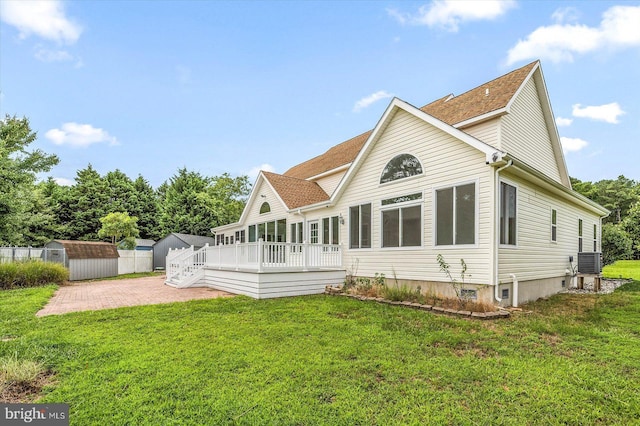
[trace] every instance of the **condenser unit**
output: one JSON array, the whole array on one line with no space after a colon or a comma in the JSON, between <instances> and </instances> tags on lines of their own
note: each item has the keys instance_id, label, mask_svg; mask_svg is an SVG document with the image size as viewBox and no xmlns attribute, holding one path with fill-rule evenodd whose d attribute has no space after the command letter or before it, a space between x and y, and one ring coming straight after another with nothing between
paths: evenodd
<instances>
[{"instance_id":1,"label":"condenser unit","mask_svg":"<svg viewBox=\"0 0 640 426\"><path fill-rule=\"evenodd\" d=\"M602 266L601 263L601 253L597 252L582 252L578 254L578 273L585 274L600 274Z\"/></svg>"}]
</instances>

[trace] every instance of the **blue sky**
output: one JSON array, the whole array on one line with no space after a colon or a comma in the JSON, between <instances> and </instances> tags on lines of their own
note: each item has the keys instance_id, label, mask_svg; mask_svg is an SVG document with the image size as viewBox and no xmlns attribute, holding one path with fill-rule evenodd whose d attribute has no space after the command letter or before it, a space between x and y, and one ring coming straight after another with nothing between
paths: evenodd
<instances>
[{"instance_id":1,"label":"blue sky","mask_svg":"<svg viewBox=\"0 0 640 426\"><path fill-rule=\"evenodd\" d=\"M640 181L640 2L429 1L279 2L163 1L2 1L0 5L0 113L28 117L39 138L34 146L58 155L61 161L49 174L62 182L71 182L76 172L91 163L101 174L118 168L134 179L140 173L156 187L184 167L211 176L227 172L233 175L249 174L253 180L259 168L281 172L373 127L394 95L418 107L450 93L460 93L540 58L571 177L587 180L614 178L621 174Z\"/></svg>"}]
</instances>

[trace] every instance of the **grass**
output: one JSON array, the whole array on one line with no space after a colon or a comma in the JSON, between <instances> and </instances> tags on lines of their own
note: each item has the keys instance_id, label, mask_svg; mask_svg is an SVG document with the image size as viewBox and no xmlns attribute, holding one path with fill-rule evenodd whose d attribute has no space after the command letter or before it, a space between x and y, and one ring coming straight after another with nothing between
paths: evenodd
<instances>
[{"instance_id":1,"label":"grass","mask_svg":"<svg viewBox=\"0 0 640 426\"><path fill-rule=\"evenodd\" d=\"M608 265L603 268L603 276L606 278L612 278L616 279L621 278L626 278L640 281L640 260L621 260L614 263L615 264Z\"/></svg>"},{"instance_id":2,"label":"grass","mask_svg":"<svg viewBox=\"0 0 640 426\"><path fill-rule=\"evenodd\" d=\"M336 424L463 424L521 425L534 424L636 424L640 423L640 344L640 282L634 282L607 296L564 294L524 306L525 313L516 313L508 320L485 322L441 316L404 308L323 295L258 301L244 297L125 308L36 318L34 314L56 290L54 286L0 292L0 336L12 336L0 341L0 356L36 361L56 374L56 386L45 387L41 402L69 402L71 425L186 424Z\"/></svg>"}]
</instances>

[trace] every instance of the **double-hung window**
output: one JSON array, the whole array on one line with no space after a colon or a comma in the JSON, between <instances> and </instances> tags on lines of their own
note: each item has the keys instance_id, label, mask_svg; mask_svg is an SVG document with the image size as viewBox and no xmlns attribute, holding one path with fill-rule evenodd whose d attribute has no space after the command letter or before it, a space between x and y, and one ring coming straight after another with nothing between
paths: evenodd
<instances>
[{"instance_id":1,"label":"double-hung window","mask_svg":"<svg viewBox=\"0 0 640 426\"><path fill-rule=\"evenodd\" d=\"M584 220L580 219L578 221L578 252L583 252L583 221Z\"/></svg>"},{"instance_id":2,"label":"double-hung window","mask_svg":"<svg viewBox=\"0 0 640 426\"><path fill-rule=\"evenodd\" d=\"M553 242L557 242L557 211L556 209L552 209L551 216L551 241Z\"/></svg>"},{"instance_id":3,"label":"double-hung window","mask_svg":"<svg viewBox=\"0 0 640 426\"><path fill-rule=\"evenodd\" d=\"M371 248L371 222L372 209L370 203L350 207L349 212L349 231L350 241L349 246L351 249L366 248Z\"/></svg>"},{"instance_id":4,"label":"double-hung window","mask_svg":"<svg viewBox=\"0 0 640 426\"><path fill-rule=\"evenodd\" d=\"M594 224L593 227L593 252L597 252L597 224Z\"/></svg>"},{"instance_id":5,"label":"double-hung window","mask_svg":"<svg viewBox=\"0 0 640 426\"><path fill-rule=\"evenodd\" d=\"M500 188L500 244L505 245L516 245L517 203L517 196L516 187L501 181Z\"/></svg>"},{"instance_id":6,"label":"double-hung window","mask_svg":"<svg viewBox=\"0 0 640 426\"><path fill-rule=\"evenodd\" d=\"M417 193L409 195L390 199L382 200L382 223L381 227L382 231L382 247L406 247L421 246L422 242L422 210L421 206L422 194Z\"/></svg>"},{"instance_id":7,"label":"double-hung window","mask_svg":"<svg viewBox=\"0 0 640 426\"><path fill-rule=\"evenodd\" d=\"M475 244L476 224L476 183L470 183L436 190L436 245L440 246L453 245L464 245Z\"/></svg>"},{"instance_id":8,"label":"double-hung window","mask_svg":"<svg viewBox=\"0 0 640 426\"><path fill-rule=\"evenodd\" d=\"M290 223L290 233L291 243L297 244L301 244L304 242L303 237L303 222L299 222L295 223ZM294 245L292 248L292 252L297 252L302 250L303 247Z\"/></svg>"}]
</instances>

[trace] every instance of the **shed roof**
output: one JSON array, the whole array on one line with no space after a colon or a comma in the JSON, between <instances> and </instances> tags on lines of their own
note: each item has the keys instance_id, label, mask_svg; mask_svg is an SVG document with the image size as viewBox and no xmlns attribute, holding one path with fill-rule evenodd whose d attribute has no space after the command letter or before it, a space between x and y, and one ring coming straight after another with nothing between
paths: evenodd
<instances>
[{"instance_id":1,"label":"shed roof","mask_svg":"<svg viewBox=\"0 0 640 426\"><path fill-rule=\"evenodd\" d=\"M119 254L115 245L110 243L102 242L74 241L72 240L53 240L64 247L66 255L68 259L108 259L119 258Z\"/></svg>"},{"instance_id":2,"label":"shed roof","mask_svg":"<svg viewBox=\"0 0 640 426\"><path fill-rule=\"evenodd\" d=\"M136 246L151 247L155 244L155 241L150 239L135 239L135 242Z\"/></svg>"},{"instance_id":3,"label":"shed roof","mask_svg":"<svg viewBox=\"0 0 640 426\"><path fill-rule=\"evenodd\" d=\"M212 237L194 235L188 234L176 233L172 233L169 235L173 235L184 242L190 246L199 247L204 247L206 244L213 245L215 244L215 239Z\"/></svg>"}]
</instances>

